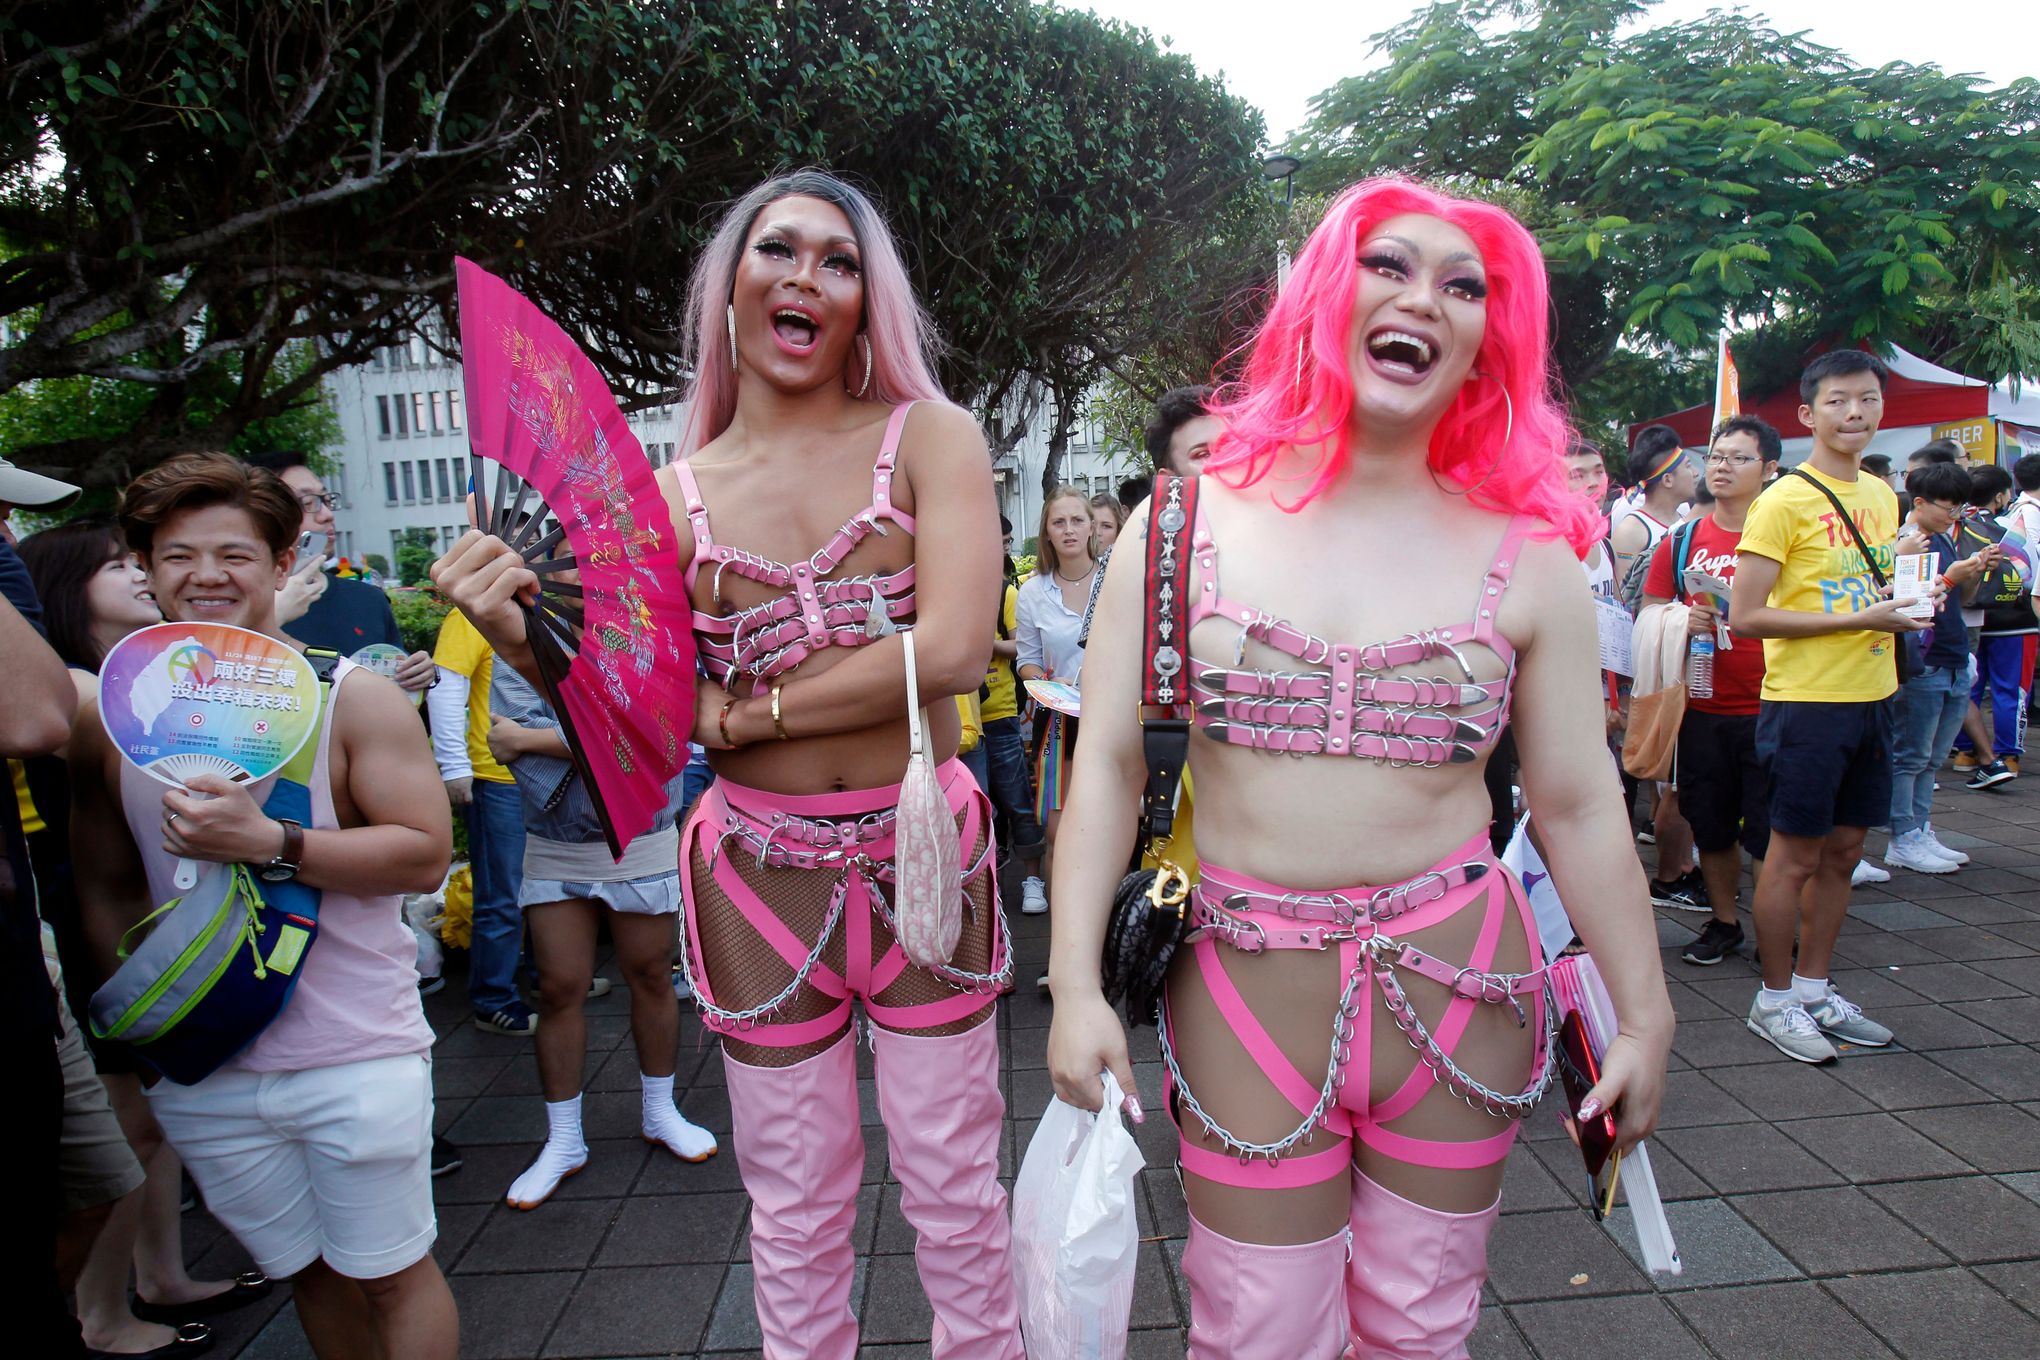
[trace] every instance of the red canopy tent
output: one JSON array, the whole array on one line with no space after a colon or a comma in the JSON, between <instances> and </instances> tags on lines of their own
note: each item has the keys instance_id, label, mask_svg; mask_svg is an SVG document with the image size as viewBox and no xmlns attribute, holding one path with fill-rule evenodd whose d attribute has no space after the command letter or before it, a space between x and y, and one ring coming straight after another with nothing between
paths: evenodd
<instances>
[{"instance_id":1,"label":"red canopy tent","mask_svg":"<svg viewBox=\"0 0 2040 1360\"><path fill-rule=\"evenodd\" d=\"M1889 431L1986 417L1991 414L1992 387L1927 363L1901 351L1895 351L1881 426ZM1651 424L1667 424L1688 447L1704 447L1709 442L1713 410L1711 402L1629 425L1628 436L1632 445L1638 431ZM1807 434L1797 415L1801 400L1795 383L1744 409L1772 424L1787 440Z\"/></svg>"}]
</instances>

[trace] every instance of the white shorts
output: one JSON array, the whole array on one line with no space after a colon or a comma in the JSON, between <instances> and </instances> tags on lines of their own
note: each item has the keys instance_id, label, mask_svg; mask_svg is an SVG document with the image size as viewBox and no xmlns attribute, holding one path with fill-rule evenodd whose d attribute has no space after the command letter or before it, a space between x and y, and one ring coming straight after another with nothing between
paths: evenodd
<instances>
[{"instance_id":1,"label":"white shorts","mask_svg":"<svg viewBox=\"0 0 2040 1360\"><path fill-rule=\"evenodd\" d=\"M336 1273L370 1280L394 1274L425 1257L437 1236L429 1170L434 1101L430 1055L417 1052L298 1072L260 1073L226 1067L192 1087L161 1080L148 1091L155 1116L201 1190L209 1211L240 1240L262 1272L284 1279L323 1259Z\"/></svg>"}]
</instances>

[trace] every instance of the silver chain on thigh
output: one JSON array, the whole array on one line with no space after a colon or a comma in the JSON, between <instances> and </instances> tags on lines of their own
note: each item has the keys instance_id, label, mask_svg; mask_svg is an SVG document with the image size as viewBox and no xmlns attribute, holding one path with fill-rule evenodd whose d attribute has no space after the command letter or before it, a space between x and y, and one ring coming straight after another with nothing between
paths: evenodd
<instances>
[{"instance_id":1,"label":"silver chain on thigh","mask_svg":"<svg viewBox=\"0 0 2040 1360\"><path fill-rule=\"evenodd\" d=\"M1315 1104L1295 1129L1274 1142L1258 1143L1243 1140L1219 1124L1202 1107L1191 1090L1180 1067L1171 1042L1166 996L1159 1028L1162 1056L1182 1106L1192 1111L1204 1129L1245 1165L1258 1157L1275 1166L1298 1145L1308 1145L1338 1099L1355 1035L1355 1022L1360 1014L1358 992L1365 968L1357 966L1350 972L1340 997L1327 1073Z\"/></svg>"},{"instance_id":2,"label":"silver chain on thigh","mask_svg":"<svg viewBox=\"0 0 2040 1360\"><path fill-rule=\"evenodd\" d=\"M1202 1127L1245 1165L1258 1157L1274 1166L1297 1146L1309 1144L1341 1092L1360 1008L1359 985L1368 972L1369 957L1364 952L1348 975L1340 996L1327 1075L1314 1105L1295 1129L1272 1143L1255 1143L1240 1138L1214 1120L1196 1099L1178 1063L1170 1037L1166 996L1159 1030L1162 1055L1181 1105L1194 1115ZM1497 1117L1526 1118L1547 1091L1557 1069L1552 1057L1557 1025L1557 1011L1547 985L1544 1001L1545 1020L1540 1069L1529 1086L1518 1094L1500 1093L1466 1072L1439 1045L1412 1008L1390 964L1383 959L1374 969L1388 1015L1434 1077L1472 1108Z\"/></svg>"},{"instance_id":3,"label":"silver chain on thigh","mask_svg":"<svg viewBox=\"0 0 2040 1360\"><path fill-rule=\"evenodd\" d=\"M994 904L992 956L1004 958L1002 965L996 972L980 973L955 967L947 963L937 963L924 970L957 991L987 995L1002 992L1011 980L1015 963L1005 913ZM868 882L874 912L897 940L897 917L875 879Z\"/></svg>"},{"instance_id":4,"label":"silver chain on thigh","mask_svg":"<svg viewBox=\"0 0 2040 1360\"><path fill-rule=\"evenodd\" d=\"M759 1005L735 1011L717 1006L697 984L695 968L687 947L687 931L681 931L679 957L682 976L704 1014L718 1027L747 1030L773 1018L791 1004L816 969L845 913L850 873L862 873L874 914L897 936L896 918L880 886L888 865L863 854L836 849L823 854L823 861L840 860L843 864L818 939L783 990ZM942 964L925 970L957 991L981 994L999 994L1012 982L1014 956L1004 912L994 908L994 954L1004 958L1000 970L982 974ZM810 867L789 864L777 856L796 853L773 840L781 826L800 819L776 817L773 834L761 834L739 821L717 838L706 860L711 872L726 842L733 839L755 854L758 867ZM897 815L890 809L840 824L856 833L888 832Z\"/></svg>"},{"instance_id":5,"label":"silver chain on thigh","mask_svg":"<svg viewBox=\"0 0 2040 1360\"><path fill-rule=\"evenodd\" d=\"M833 891L830 905L815 944L784 989L766 1002L741 1010L729 1010L713 1003L697 983L688 947L688 932L683 929L680 934L679 960L683 977L701 1009L716 1027L744 1031L770 1019L788 1006L800 992L819 963L844 914L847 897L848 875L847 869Z\"/></svg>"},{"instance_id":6,"label":"silver chain on thigh","mask_svg":"<svg viewBox=\"0 0 2040 1360\"><path fill-rule=\"evenodd\" d=\"M1515 1094L1500 1093L1463 1070L1438 1043L1414 1011L1392 967L1381 967L1375 973L1390 1018L1419 1056L1420 1062L1471 1108L1499 1117L1520 1119L1529 1115L1548 1089L1557 1068L1552 1055L1557 1026L1557 1009L1547 984L1544 997L1544 1031L1540 1052L1539 1069L1527 1089Z\"/></svg>"}]
</instances>

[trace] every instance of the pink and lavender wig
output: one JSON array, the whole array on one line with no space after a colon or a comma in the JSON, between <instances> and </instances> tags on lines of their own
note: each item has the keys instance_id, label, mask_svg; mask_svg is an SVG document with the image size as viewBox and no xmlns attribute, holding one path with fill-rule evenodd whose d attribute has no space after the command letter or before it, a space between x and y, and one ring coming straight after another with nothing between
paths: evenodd
<instances>
[{"instance_id":1,"label":"pink and lavender wig","mask_svg":"<svg viewBox=\"0 0 2040 1360\"><path fill-rule=\"evenodd\" d=\"M871 200L857 188L821 170L805 169L772 178L749 191L725 213L696 265L688 290L685 364L695 375L677 451L684 458L716 438L731 423L736 405L737 378L730 357L725 315L746 241L760 213L771 204L796 195L830 202L846 215L858 244L864 292L864 331L870 341L873 372L867 398L891 405L917 400L947 401L932 372L933 326L915 296L889 228Z\"/></svg>"},{"instance_id":2,"label":"pink and lavender wig","mask_svg":"<svg viewBox=\"0 0 2040 1360\"><path fill-rule=\"evenodd\" d=\"M1548 289L1541 253L1530 233L1505 209L1455 197L1398 178L1375 178L1351 186L1337 198L1295 262L1290 277L1251 343L1243 380L1222 390L1211 410L1226 423L1205 470L1237 485L1251 485L1269 474L1284 447L1323 444L1328 450L1310 485L1288 510L1296 511L1335 482L1349 467L1354 389L1348 365L1359 245L1386 220L1406 213L1436 216L1466 232L1483 257L1489 289L1485 335L1467 382L1440 419L1430 439L1428 464L1436 475L1483 507L1504 514L1525 513L1548 521L1582 554L1596 538L1590 507L1567 490L1561 456L1572 436L1552 393L1549 370Z\"/></svg>"}]
</instances>

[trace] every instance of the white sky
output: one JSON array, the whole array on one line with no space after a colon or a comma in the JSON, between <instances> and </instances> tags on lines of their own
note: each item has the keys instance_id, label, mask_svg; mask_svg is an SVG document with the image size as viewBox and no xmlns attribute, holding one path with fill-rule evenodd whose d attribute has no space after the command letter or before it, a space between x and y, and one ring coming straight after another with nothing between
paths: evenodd
<instances>
[{"instance_id":1,"label":"white sky","mask_svg":"<svg viewBox=\"0 0 2040 1360\"><path fill-rule=\"evenodd\" d=\"M1359 5L1340 0L1156 0L1059 0L1066 8L1085 9L1141 27L1190 57L1202 72L1222 74L1228 87L1264 112L1271 143L1278 143L1306 119L1308 99L1342 79L1380 63L1367 40L1422 8L1416 0L1383 0ZM1768 0L1736 5L1727 0L1660 0L1645 21L1660 24L1700 18L1711 8L1741 8L1766 16L1783 32L1807 31L1812 40L1837 49L1864 67L1900 60L1978 74L1994 85L2040 74L2040 5L2024 0Z\"/></svg>"}]
</instances>

